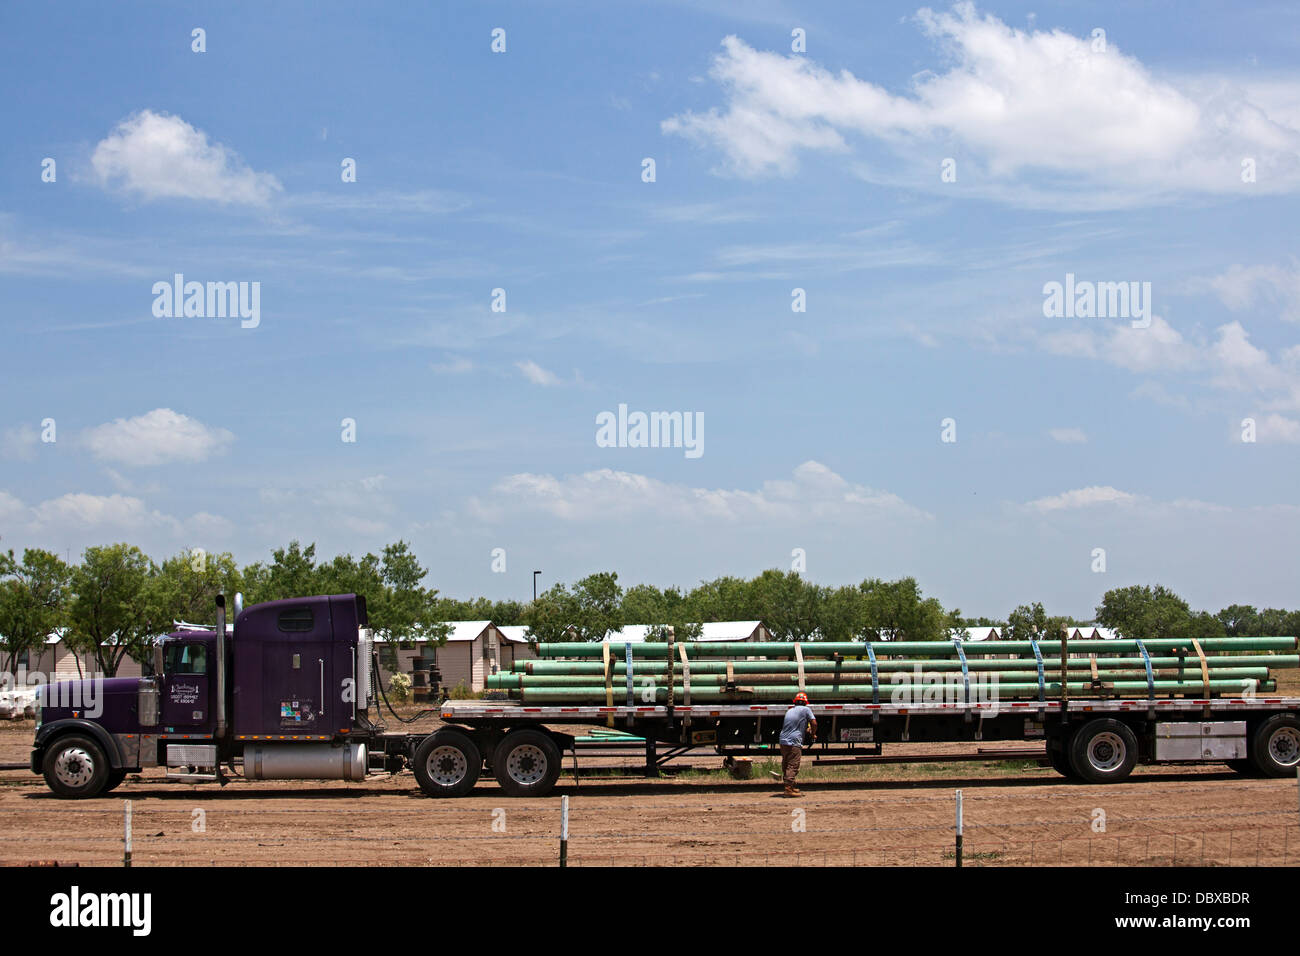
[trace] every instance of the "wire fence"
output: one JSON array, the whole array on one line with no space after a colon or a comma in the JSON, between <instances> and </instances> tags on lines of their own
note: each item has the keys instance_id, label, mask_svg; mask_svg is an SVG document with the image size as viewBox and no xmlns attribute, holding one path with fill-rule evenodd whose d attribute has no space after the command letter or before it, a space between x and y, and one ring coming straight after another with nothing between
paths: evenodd
<instances>
[{"instance_id":1,"label":"wire fence","mask_svg":"<svg viewBox=\"0 0 1300 956\"><path fill-rule=\"evenodd\" d=\"M1044 817L1028 812L1010 820L1000 794L967 797L961 849L957 851L956 825L938 803L953 800L952 795L789 802L769 806L757 801L711 801L686 808L604 801L576 804L568 820L567 866L957 866L988 866L1300 866L1300 815L1294 805L1265 809L1224 809L1182 813L1106 813L1103 823L1085 809L1060 808ZM221 864L291 865L326 864L556 866L560 855L560 800L441 805L423 798L406 807L257 806L150 798L132 801L132 865ZM30 807L0 807L0 864L122 865L125 852L124 800L57 806L66 826L54 831L23 824ZM856 824L863 814L896 814L894 806L915 803L914 820ZM1294 783L1287 788L1253 787L1256 799L1296 794ZM676 827L688 813L691 825Z\"/></svg>"}]
</instances>

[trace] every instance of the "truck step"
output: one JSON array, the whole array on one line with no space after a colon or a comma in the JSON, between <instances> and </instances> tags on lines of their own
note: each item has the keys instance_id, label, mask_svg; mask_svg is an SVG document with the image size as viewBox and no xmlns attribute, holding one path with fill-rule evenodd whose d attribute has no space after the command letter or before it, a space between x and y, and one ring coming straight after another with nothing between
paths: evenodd
<instances>
[{"instance_id":1,"label":"truck step","mask_svg":"<svg viewBox=\"0 0 1300 956\"><path fill-rule=\"evenodd\" d=\"M165 775L165 780L170 780L193 783L210 782L215 782L219 779L216 774L180 773L169 773Z\"/></svg>"}]
</instances>

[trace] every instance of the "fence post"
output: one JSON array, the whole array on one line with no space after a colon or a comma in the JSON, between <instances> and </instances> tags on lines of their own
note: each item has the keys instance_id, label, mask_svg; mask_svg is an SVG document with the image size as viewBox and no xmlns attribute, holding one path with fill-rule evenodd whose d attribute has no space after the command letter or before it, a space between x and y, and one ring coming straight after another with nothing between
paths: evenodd
<instances>
[{"instance_id":1,"label":"fence post","mask_svg":"<svg viewBox=\"0 0 1300 956\"><path fill-rule=\"evenodd\" d=\"M960 789L955 791L956 797L956 832L955 855L955 866L961 869L963 862L963 817L962 792Z\"/></svg>"},{"instance_id":2,"label":"fence post","mask_svg":"<svg viewBox=\"0 0 1300 956\"><path fill-rule=\"evenodd\" d=\"M124 851L123 866L129 869L132 865L132 804L131 800L124 800Z\"/></svg>"},{"instance_id":3,"label":"fence post","mask_svg":"<svg viewBox=\"0 0 1300 956\"><path fill-rule=\"evenodd\" d=\"M561 831L559 865L562 869L567 867L567 847L569 831L569 814L568 795L563 795L561 799Z\"/></svg>"}]
</instances>

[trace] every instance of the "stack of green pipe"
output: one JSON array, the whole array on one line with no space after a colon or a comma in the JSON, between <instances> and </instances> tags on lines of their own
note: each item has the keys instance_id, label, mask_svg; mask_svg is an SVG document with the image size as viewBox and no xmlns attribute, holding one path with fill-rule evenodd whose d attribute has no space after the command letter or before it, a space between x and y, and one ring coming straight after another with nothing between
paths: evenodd
<instances>
[{"instance_id":1,"label":"stack of green pipe","mask_svg":"<svg viewBox=\"0 0 1300 956\"><path fill-rule=\"evenodd\" d=\"M1206 674L1201 674L1202 659L1184 639L1152 639L1144 642L1151 668L1151 683L1136 640L1080 640L1066 643L1066 654L1103 655L1061 658L1061 641L1040 641L1044 695L1105 696L1233 695L1274 689L1273 669L1300 667L1297 650L1295 637L1201 639ZM864 642L809 642L798 645L803 661L797 661L793 643L687 643L692 702L785 701L800 690L798 674L803 671L803 688L819 701L873 700L872 666ZM513 672L489 676L487 687L506 690L520 702L536 704L605 703L611 694L620 703L626 695L627 666L623 644L611 642L607 651L602 643L540 643L538 660L515 661ZM878 642L871 645L877 657L877 696L885 701L898 686L920 688L938 683L964 684L958 647L950 642ZM1028 640L964 644L966 669L973 681L995 678L998 697L1036 697L1040 691L1038 663ZM676 688L675 699L681 701L685 668L664 642L632 644L634 692L638 704L667 703L670 684ZM985 700L993 686L985 683Z\"/></svg>"}]
</instances>

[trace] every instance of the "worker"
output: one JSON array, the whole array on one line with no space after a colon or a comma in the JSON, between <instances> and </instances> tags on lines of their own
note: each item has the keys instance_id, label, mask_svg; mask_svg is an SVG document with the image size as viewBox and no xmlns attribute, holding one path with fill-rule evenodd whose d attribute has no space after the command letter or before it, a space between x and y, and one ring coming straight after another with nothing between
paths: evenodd
<instances>
[{"instance_id":1,"label":"worker","mask_svg":"<svg viewBox=\"0 0 1300 956\"><path fill-rule=\"evenodd\" d=\"M797 775L800 766L805 730L811 729L812 740L816 740L817 721L809 705L809 697L800 691L794 698L793 704L788 710L785 716L779 738L779 742L782 759L782 778L784 785L784 797L798 797L802 795L795 785Z\"/></svg>"}]
</instances>

